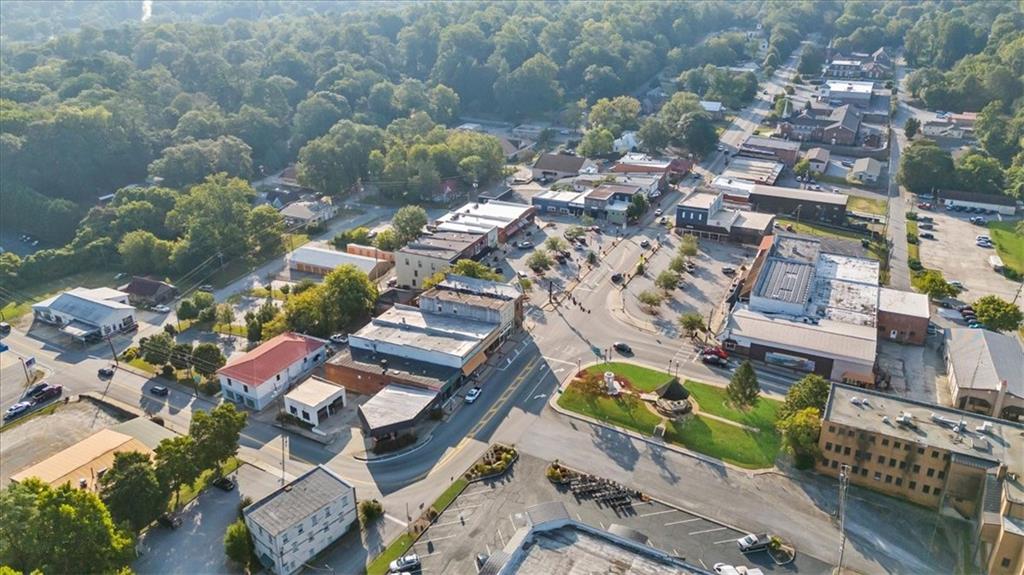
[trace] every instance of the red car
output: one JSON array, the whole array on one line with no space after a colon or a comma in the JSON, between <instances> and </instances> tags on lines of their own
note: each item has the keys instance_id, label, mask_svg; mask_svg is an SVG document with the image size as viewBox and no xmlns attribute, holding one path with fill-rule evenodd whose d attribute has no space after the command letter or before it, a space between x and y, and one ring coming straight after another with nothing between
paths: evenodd
<instances>
[{"instance_id":1,"label":"red car","mask_svg":"<svg viewBox=\"0 0 1024 575\"><path fill-rule=\"evenodd\" d=\"M34 397L37 402L42 402L53 398L58 397L62 394L63 388L59 383L55 385L49 385L43 389Z\"/></svg>"},{"instance_id":2,"label":"red car","mask_svg":"<svg viewBox=\"0 0 1024 575\"><path fill-rule=\"evenodd\" d=\"M710 346L705 348L701 351L701 355L714 355L723 359L728 359L728 353L720 347L714 346Z\"/></svg>"}]
</instances>

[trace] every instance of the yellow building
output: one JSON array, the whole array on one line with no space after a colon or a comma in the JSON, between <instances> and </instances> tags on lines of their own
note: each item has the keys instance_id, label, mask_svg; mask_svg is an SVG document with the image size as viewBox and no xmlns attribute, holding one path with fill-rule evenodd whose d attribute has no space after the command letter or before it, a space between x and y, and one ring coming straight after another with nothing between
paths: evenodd
<instances>
[{"instance_id":1,"label":"yellow building","mask_svg":"<svg viewBox=\"0 0 1024 575\"><path fill-rule=\"evenodd\" d=\"M857 387L834 383L823 416L819 445L822 454L816 463L816 471L836 478L845 466L851 483L901 498L974 523L979 539L978 552L990 575L1024 575L1024 486L1021 475L1024 471L1024 424L982 416L938 405L895 397Z\"/></svg>"},{"instance_id":2,"label":"yellow building","mask_svg":"<svg viewBox=\"0 0 1024 575\"><path fill-rule=\"evenodd\" d=\"M91 436L36 464L11 476L11 482L21 482L31 477L35 477L52 486L56 487L69 482L74 486L94 491L98 491L98 480L113 464L115 453L136 451L152 455L152 451L145 443L131 436L109 429L104 429Z\"/></svg>"}]
</instances>

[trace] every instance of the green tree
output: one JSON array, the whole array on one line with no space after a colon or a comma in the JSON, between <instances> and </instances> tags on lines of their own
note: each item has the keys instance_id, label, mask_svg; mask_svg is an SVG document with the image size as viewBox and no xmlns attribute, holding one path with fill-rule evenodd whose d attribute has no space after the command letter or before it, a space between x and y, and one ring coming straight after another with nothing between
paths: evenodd
<instances>
[{"instance_id":1,"label":"green tree","mask_svg":"<svg viewBox=\"0 0 1024 575\"><path fill-rule=\"evenodd\" d=\"M151 522L165 509L170 495L159 482L150 455L135 451L115 453L113 464L100 478L100 498L107 507L114 520L119 523L126 522L132 531L138 531Z\"/></svg>"},{"instance_id":2,"label":"green tree","mask_svg":"<svg viewBox=\"0 0 1024 575\"><path fill-rule=\"evenodd\" d=\"M148 169L151 176L163 178L165 185L175 188L182 188L202 181L213 174L224 173L229 177L248 178L253 174L252 148L240 139L233 136L225 136L214 139L191 140L164 149L160 158L151 163Z\"/></svg>"},{"instance_id":3,"label":"green tree","mask_svg":"<svg viewBox=\"0 0 1024 575\"><path fill-rule=\"evenodd\" d=\"M677 251L678 255L685 257L695 257L698 253L698 240L695 236L689 235L681 237Z\"/></svg>"},{"instance_id":4,"label":"green tree","mask_svg":"<svg viewBox=\"0 0 1024 575\"><path fill-rule=\"evenodd\" d=\"M668 269L680 275L686 272L687 266L688 261L686 256L680 255L676 255L671 259L669 264Z\"/></svg>"},{"instance_id":5,"label":"green tree","mask_svg":"<svg viewBox=\"0 0 1024 575\"><path fill-rule=\"evenodd\" d=\"M168 362L174 345L174 340L168 333L158 333L146 338L140 340L140 348L142 352L144 361L155 366L162 366Z\"/></svg>"},{"instance_id":6,"label":"green tree","mask_svg":"<svg viewBox=\"0 0 1024 575\"><path fill-rule=\"evenodd\" d=\"M649 313L654 313L659 306L664 302L664 296L659 292L652 290L645 290L640 292L637 296L638 301L646 308Z\"/></svg>"},{"instance_id":7,"label":"green tree","mask_svg":"<svg viewBox=\"0 0 1024 575\"><path fill-rule=\"evenodd\" d=\"M252 540L246 524L242 519L238 519L227 527L223 540L225 553L229 559L237 565L242 567L248 569L250 565L254 550Z\"/></svg>"},{"instance_id":8,"label":"green tree","mask_svg":"<svg viewBox=\"0 0 1024 575\"><path fill-rule=\"evenodd\" d=\"M608 129L614 138L620 137L625 130L635 130L638 126L638 119L640 111L640 102L635 98L628 96L619 96L611 99L606 98L598 99L590 109L588 120L591 127L595 128L599 127Z\"/></svg>"},{"instance_id":9,"label":"green tree","mask_svg":"<svg viewBox=\"0 0 1024 575\"><path fill-rule=\"evenodd\" d=\"M678 287L680 279L680 276L675 272L671 270L664 270L655 278L655 285L666 292L670 292Z\"/></svg>"},{"instance_id":10,"label":"green tree","mask_svg":"<svg viewBox=\"0 0 1024 575\"><path fill-rule=\"evenodd\" d=\"M614 137L611 131L606 128L592 128L586 132L576 150L579 155L586 157L592 157L603 156L611 153L614 145Z\"/></svg>"},{"instance_id":11,"label":"green tree","mask_svg":"<svg viewBox=\"0 0 1024 575\"><path fill-rule=\"evenodd\" d=\"M370 231L367 227L358 227L353 229L341 232L335 235L331 242L334 247L340 250L344 250L349 243L367 246L371 244Z\"/></svg>"},{"instance_id":12,"label":"green tree","mask_svg":"<svg viewBox=\"0 0 1024 575\"><path fill-rule=\"evenodd\" d=\"M568 243L562 238L558 236L551 236L546 239L544 244L547 249L551 251L558 252L566 251L568 248Z\"/></svg>"},{"instance_id":13,"label":"green tree","mask_svg":"<svg viewBox=\"0 0 1024 575\"><path fill-rule=\"evenodd\" d=\"M451 274L492 281L501 281L503 277L484 264L470 259L460 259L449 269L445 271L439 272L423 281L423 289L428 289L443 281L446 274Z\"/></svg>"},{"instance_id":14,"label":"green tree","mask_svg":"<svg viewBox=\"0 0 1024 575\"><path fill-rule=\"evenodd\" d=\"M796 163L793 168L794 173L799 176L806 177L810 173L811 169L809 160L807 158L803 158Z\"/></svg>"},{"instance_id":15,"label":"green tree","mask_svg":"<svg viewBox=\"0 0 1024 575\"><path fill-rule=\"evenodd\" d=\"M913 139L914 137L920 130L921 125L919 120L915 117L910 117L905 124L904 131L906 138Z\"/></svg>"},{"instance_id":16,"label":"green tree","mask_svg":"<svg viewBox=\"0 0 1024 575\"><path fill-rule=\"evenodd\" d=\"M234 310L230 304L225 303L217 305L215 316L215 326L219 325L228 329L234 320Z\"/></svg>"},{"instance_id":17,"label":"green tree","mask_svg":"<svg viewBox=\"0 0 1024 575\"><path fill-rule=\"evenodd\" d=\"M178 320L186 321L188 320L197 319L198 313L192 300L188 299L182 299L179 305L176 313Z\"/></svg>"},{"instance_id":18,"label":"green tree","mask_svg":"<svg viewBox=\"0 0 1024 575\"><path fill-rule=\"evenodd\" d=\"M526 261L527 266L536 271L549 269L554 262L546 250L542 248L538 248L533 251Z\"/></svg>"},{"instance_id":19,"label":"green tree","mask_svg":"<svg viewBox=\"0 0 1024 575\"><path fill-rule=\"evenodd\" d=\"M392 220L392 228L396 234L399 245L404 245L421 235L423 228L428 224L428 217L425 210L419 206L403 206L396 213Z\"/></svg>"},{"instance_id":20,"label":"green tree","mask_svg":"<svg viewBox=\"0 0 1024 575\"><path fill-rule=\"evenodd\" d=\"M645 194L633 194L626 213L628 219L638 219L649 209L650 205Z\"/></svg>"},{"instance_id":21,"label":"green tree","mask_svg":"<svg viewBox=\"0 0 1024 575\"><path fill-rule=\"evenodd\" d=\"M808 44L804 48L801 54L797 69L800 74L817 75L821 73L822 67L825 63L825 54L824 49L816 45Z\"/></svg>"},{"instance_id":22,"label":"green tree","mask_svg":"<svg viewBox=\"0 0 1024 575\"><path fill-rule=\"evenodd\" d=\"M799 466L809 466L818 452L818 441L821 425L821 418L819 409L815 407L805 407L778 421L777 427L782 432L787 449L795 455Z\"/></svg>"},{"instance_id":23,"label":"green tree","mask_svg":"<svg viewBox=\"0 0 1024 575\"><path fill-rule=\"evenodd\" d=\"M651 116L645 120L638 131L637 136L640 142L640 147L644 152L651 153L658 153L668 146L672 137L672 133L663 120L656 116Z\"/></svg>"},{"instance_id":24,"label":"green tree","mask_svg":"<svg viewBox=\"0 0 1024 575\"><path fill-rule=\"evenodd\" d=\"M706 326L703 317L699 314L695 312L689 312L679 316L678 323L688 337L693 338L698 333L706 330Z\"/></svg>"},{"instance_id":25,"label":"green tree","mask_svg":"<svg viewBox=\"0 0 1024 575\"><path fill-rule=\"evenodd\" d=\"M0 532L0 562L22 572L79 573L87 565L90 572L115 572L128 564L132 557L132 537L116 526L107 508L94 492L74 487L67 483L54 489L34 478L22 482L9 484L0 494L0 506L4 511L4 522Z\"/></svg>"},{"instance_id":26,"label":"green tree","mask_svg":"<svg viewBox=\"0 0 1024 575\"><path fill-rule=\"evenodd\" d=\"M949 152L941 149L932 140L922 139L913 142L903 154L899 167L898 178L900 183L916 194L927 194L936 189L948 188L955 175L952 158Z\"/></svg>"},{"instance_id":27,"label":"green tree","mask_svg":"<svg viewBox=\"0 0 1024 575\"><path fill-rule=\"evenodd\" d=\"M352 265L343 265L329 273L322 284L325 308L325 315L333 331L352 327L365 320L373 309L378 297L378 291L376 287L369 279L366 273Z\"/></svg>"},{"instance_id":28,"label":"green tree","mask_svg":"<svg viewBox=\"0 0 1024 575\"><path fill-rule=\"evenodd\" d=\"M125 268L136 274L146 274L160 272L168 270L170 262L170 257L173 250L173 243L158 238L149 231L141 230L129 231L123 236L117 248Z\"/></svg>"},{"instance_id":29,"label":"green tree","mask_svg":"<svg viewBox=\"0 0 1024 575\"><path fill-rule=\"evenodd\" d=\"M186 369L191 365L193 349L193 344L190 342L185 342L181 343L176 343L173 347L169 358L169 362L174 368L179 370Z\"/></svg>"},{"instance_id":30,"label":"green tree","mask_svg":"<svg viewBox=\"0 0 1024 575\"><path fill-rule=\"evenodd\" d=\"M325 91L315 93L297 105L292 121L291 136L290 144L293 150L297 150L310 140L324 135L339 121L350 116L352 110L344 96Z\"/></svg>"},{"instance_id":31,"label":"green tree","mask_svg":"<svg viewBox=\"0 0 1024 575\"><path fill-rule=\"evenodd\" d=\"M237 411L232 403L225 402L209 411L196 410L192 414L188 435L194 439L197 464L202 468L214 468L218 477L221 473L221 465L238 452L240 433L246 424L247 414L241 411Z\"/></svg>"},{"instance_id":32,"label":"green tree","mask_svg":"<svg viewBox=\"0 0 1024 575\"><path fill-rule=\"evenodd\" d=\"M283 251L285 227L283 218L279 212L269 205L261 205L251 210L248 216L247 227L251 249L264 255L270 255Z\"/></svg>"},{"instance_id":33,"label":"green tree","mask_svg":"<svg viewBox=\"0 0 1024 575\"><path fill-rule=\"evenodd\" d=\"M174 263L180 270L188 270L205 261L215 254L220 254L227 258L245 255L249 247L248 219L255 193L247 181L221 173L209 177L202 183L193 187L177 199L175 206L167 216L168 227L187 239L180 250L176 249L173 255Z\"/></svg>"},{"instance_id":34,"label":"green tree","mask_svg":"<svg viewBox=\"0 0 1024 575\"><path fill-rule=\"evenodd\" d=\"M750 361L744 361L734 373L731 378L729 383L726 388L726 394L732 404L739 408L748 408L753 406L759 398L760 390L757 376Z\"/></svg>"},{"instance_id":35,"label":"green tree","mask_svg":"<svg viewBox=\"0 0 1024 575\"><path fill-rule=\"evenodd\" d=\"M947 282L939 271L932 270L928 270L923 272L916 277L914 282L916 287L923 293L927 294L932 300L938 300L956 295L959 291Z\"/></svg>"},{"instance_id":36,"label":"green tree","mask_svg":"<svg viewBox=\"0 0 1024 575\"><path fill-rule=\"evenodd\" d=\"M299 152L299 161L297 165L298 180L304 185L321 192L336 195L342 194L362 178L368 175L370 152L383 146L383 132L375 127L342 120L334 125L325 135L309 141Z\"/></svg>"},{"instance_id":37,"label":"green tree","mask_svg":"<svg viewBox=\"0 0 1024 575\"><path fill-rule=\"evenodd\" d=\"M956 167L956 179L962 189L970 190L975 192L991 194L1002 194L1005 186L1005 177L1002 167L997 160L979 153L969 153L958 160Z\"/></svg>"},{"instance_id":38,"label":"green tree","mask_svg":"<svg viewBox=\"0 0 1024 575\"><path fill-rule=\"evenodd\" d=\"M194 439L190 436L178 436L160 441L155 451L155 463L157 476L165 490L173 494L174 498L173 502L174 508L178 507L181 485L192 483L199 475L202 470L196 457L197 448Z\"/></svg>"},{"instance_id":39,"label":"green tree","mask_svg":"<svg viewBox=\"0 0 1024 575\"><path fill-rule=\"evenodd\" d=\"M372 243L375 248L389 252L399 250L403 245L399 242L398 236L392 227L379 231Z\"/></svg>"},{"instance_id":40,"label":"green tree","mask_svg":"<svg viewBox=\"0 0 1024 575\"><path fill-rule=\"evenodd\" d=\"M1024 312L1016 305L994 295L986 295L975 301L972 305L977 318L987 329L998 332L1018 330L1024 320Z\"/></svg>"},{"instance_id":41,"label":"green tree","mask_svg":"<svg viewBox=\"0 0 1024 575\"><path fill-rule=\"evenodd\" d=\"M718 141L718 135L710 118L705 112L685 114L680 120L678 126L677 141L693 153L700 156L705 156L714 149Z\"/></svg>"},{"instance_id":42,"label":"green tree","mask_svg":"<svg viewBox=\"0 0 1024 575\"><path fill-rule=\"evenodd\" d=\"M216 344L208 342L197 344L192 353L192 367L200 374L209 377L226 363L226 359L220 349Z\"/></svg>"},{"instance_id":43,"label":"green tree","mask_svg":"<svg viewBox=\"0 0 1024 575\"><path fill-rule=\"evenodd\" d=\"M787 392L783 406L779 411L779 418L784 418L810 407L823 411L832 385L818 374L808 374L791 386Z\"/></svg>"}]
</instances>

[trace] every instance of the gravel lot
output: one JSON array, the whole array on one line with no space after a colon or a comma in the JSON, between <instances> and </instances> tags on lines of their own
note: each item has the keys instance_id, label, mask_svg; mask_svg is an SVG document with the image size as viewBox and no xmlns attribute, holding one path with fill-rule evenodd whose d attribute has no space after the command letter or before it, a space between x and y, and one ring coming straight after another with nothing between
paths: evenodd
<instances>
[{"instance_id":1,"label":"gravel lot","mask_svg":"<svg viewBox=\"0 0 1024 575\"><path fill-rule=\"evenodd\" d=\"M934 218L934 240L921 239L921 261L925 268L940 270L948 281L960 280L967 288L958 298L964 301L972 302L985 295L993 294L1007 300L1012 300L1018 286L1003 276L995 272L988 264L988 257L995 254L994 248L983 248L975 245L974 238L978 235L989 233L985 227L973 225L967 219L972 215L959 212L948 212L944 211L921 212Z\"/></svg>"}]
</instances>

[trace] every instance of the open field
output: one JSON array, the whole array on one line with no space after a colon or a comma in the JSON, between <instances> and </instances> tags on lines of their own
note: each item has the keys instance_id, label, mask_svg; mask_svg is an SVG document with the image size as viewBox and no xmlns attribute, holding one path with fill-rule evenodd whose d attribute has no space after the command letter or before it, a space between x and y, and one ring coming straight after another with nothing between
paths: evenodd
<instances>
[{"instance_id":1,"label":"open field","mask_svg":"<svg viewBox=\"0 0 1024 575\"><path fill-rule=\"evenodd\" d=\"M996 246L996 250L1005 265L1014 269L1017 273L1024 274L1024 235L1017 234L1015 229L1018 221L991 221L988 225L990 235Z\"/></svg>"}]
</instances>

